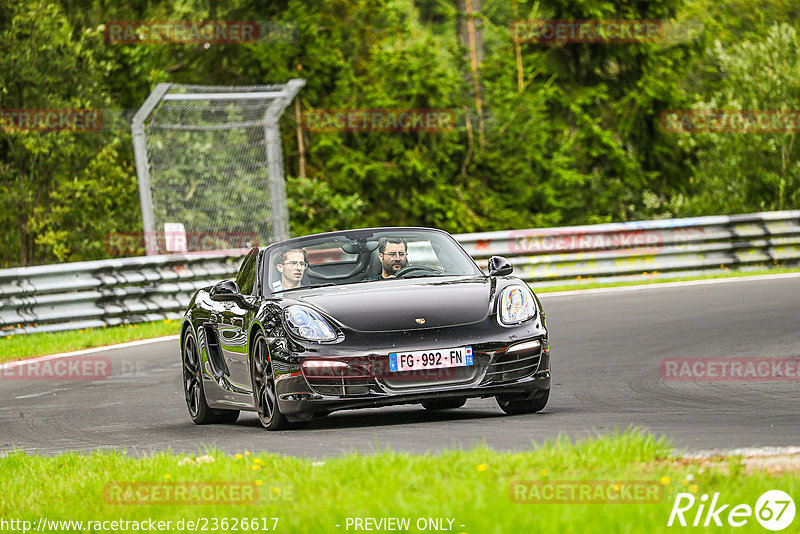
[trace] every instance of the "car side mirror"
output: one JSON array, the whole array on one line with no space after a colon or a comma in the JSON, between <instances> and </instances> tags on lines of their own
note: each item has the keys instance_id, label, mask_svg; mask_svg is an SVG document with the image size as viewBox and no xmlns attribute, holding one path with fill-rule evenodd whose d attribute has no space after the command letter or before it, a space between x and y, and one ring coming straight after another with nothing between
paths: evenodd
<instances>
[{"instance_id":1,"label":"car side mirror","mask_svg":"<svg viewBox=\"0 0 800 534\"><path fill-rule=\"evenodd\" d=\"M507 258L500 256L492 256L488 261L489 276L503 276L511 274L513 271L513 267L511 263Z\"/></svg>"},{"instance_id":2,"label":"car side mirror","mask_svg":"<svg viewBox=\"0 0 800 534\"><path fill-rule=\"evenodd\" d=\"M250 304L240 292L238 285L234 280L223 280L212 287L210 291L210 298L215 301L222 302L230 301L236 303L239 307L247 309L251 307Z\"/></svg>"}]
</instances>

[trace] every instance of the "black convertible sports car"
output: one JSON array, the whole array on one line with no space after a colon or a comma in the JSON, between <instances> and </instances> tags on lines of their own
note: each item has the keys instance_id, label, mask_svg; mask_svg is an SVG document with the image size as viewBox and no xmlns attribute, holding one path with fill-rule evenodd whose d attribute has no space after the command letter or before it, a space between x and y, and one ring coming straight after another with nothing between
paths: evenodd
<instances>
[{"instance_id":1,"label":"black convertible sports car","mask_svg":"<svg viewBox=\"0 0 800 534\"><path fill-rule=\"evenodd\" d=\"M376 228L326 233L291 239L248 251L236 278L199 290L191 300L182 322L181 337L184 391L190 415L196 424L235 422L241 410L256 411L262 424L270 430L302 426L305 422L335 410L415 403L431 410L461 408L469 397L495 397L501 409L509 414L540 412L546 405L551 385L548 334L540 301L524 282L510 275L513 269L507 258L492 256L487 277L448 232L424 228Z\"/></svg>"}]
</instances>

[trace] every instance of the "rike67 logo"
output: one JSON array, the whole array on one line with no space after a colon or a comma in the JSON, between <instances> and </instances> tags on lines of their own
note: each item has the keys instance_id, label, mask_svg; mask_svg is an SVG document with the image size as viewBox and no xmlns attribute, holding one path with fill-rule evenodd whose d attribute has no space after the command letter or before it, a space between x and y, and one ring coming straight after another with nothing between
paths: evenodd
<instances>
[{"instance_id":1,"label":"rike67 logo","mask_svg":"<svg viewBox=\"0 0 800 534\"><path fill-rule=\"evenodd\" d=\"M754 517L762 527L772 531L779 531L788 527L794 519L796 511L794 502L788 494L779 490L770 490L760 496L753 507L747 504L738 504L734 505L722 502L719 493L714 493L709 503L709 495L703 494L697 499L690 492L677 494L666 526L719 526L740 527L745 525Z\"/></svg>"}]
</instances>

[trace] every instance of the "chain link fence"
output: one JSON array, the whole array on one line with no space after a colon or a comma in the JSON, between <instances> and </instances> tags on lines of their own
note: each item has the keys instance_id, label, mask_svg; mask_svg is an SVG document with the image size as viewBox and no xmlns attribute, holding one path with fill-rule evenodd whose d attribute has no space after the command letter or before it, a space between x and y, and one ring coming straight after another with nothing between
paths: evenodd
<instances>
[{"instance_id":1,"label":"chain link fence","mask_svg":"<svg viewBox=\"0 0 800 534\"><path fill-rule=\"evenodd\" d=\"M212 86L159 84L134 117L132 126L143 221L145 246L148 255L176 252L241 248L288 238L289 231L282 152L278 119L306 81L296 79L280 85L238 86Z\"/></svg>"}]
</instances>

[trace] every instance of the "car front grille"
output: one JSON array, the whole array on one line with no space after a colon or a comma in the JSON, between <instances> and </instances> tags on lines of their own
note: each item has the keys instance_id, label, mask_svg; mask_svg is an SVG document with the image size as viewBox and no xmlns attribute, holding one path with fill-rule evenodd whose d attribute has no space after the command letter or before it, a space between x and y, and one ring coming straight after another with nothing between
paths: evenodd
<instances>
[{"instance_id":1,"label":"car front grille","mask_svg":"<svg viewBox=\"0 0 800 534\"><path fill-rule=\"evenodd\" d=\"M376 386L375 380L369 376L358 376L350 374L346 374L343 376L330 376L306 375L305 378L311 389L315 392L322 395L337 396L357 396L369 394L372 388Z\"/></svg>"},{"instance_id":2,"label":"car front grille","mask_svg":"<svg viewBox=\"0 0 800 534\"><path fill-rule=\"evenodd\" d=\"M535 350L530 350L512 354L502 354L496 357L496 360L489 366L486 377L489 380L495 383L501 383L520 379L534 374L538 368L541 358L541 346Z\"/></svg>"},{"instance_id":3,"label":"car front grille","mask_svg":"<svg viewBox=\"0 0 800 534\"><path fill-rule=\"evenodd\" d=\"M412 371L404 371L387 373L380 376L381 383L394 390L415 389L413 390L438 388L444 386L467 383L471 382L475 380L477 371L476 366L440 368Z\"/></svg>"}]
</instances>

